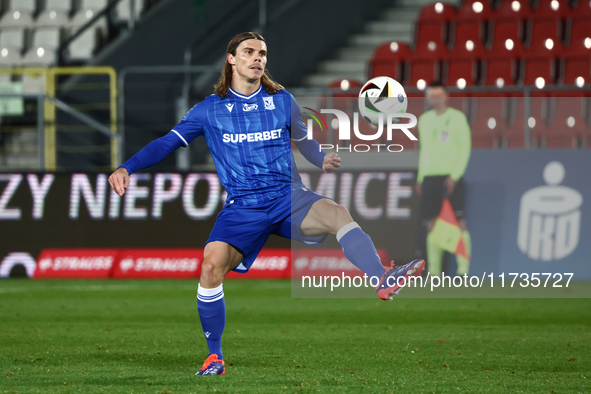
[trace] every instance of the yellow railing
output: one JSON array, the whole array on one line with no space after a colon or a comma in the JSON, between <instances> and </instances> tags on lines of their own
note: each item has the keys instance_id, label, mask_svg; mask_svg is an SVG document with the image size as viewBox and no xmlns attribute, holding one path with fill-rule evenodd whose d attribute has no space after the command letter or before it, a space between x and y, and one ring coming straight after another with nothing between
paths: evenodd
<instances>
[{"instance_id":1,"label":"yellow railing","mask_svg":"<svg viewBox=\"0 0 591 394\"><path fill-rule=\"evenodd\" d=\"M103 74L109 76L109 85L110 95L109 100L111 137L110 142L111 166L114 170L117 166L117 155L118 151L117 132L117 83L116 72L112 67L104 66L98 66L96 67L66 67L44 68L0 68L0 73L5 74L22 75L26 74L32 77L38 77L43 76L45 79L45 95L51 98L55 98L56 92L56 84L55 79L57 75L98 75ZM46 99L44 103L44 149L45 171L55 171L57 167L56 124L56 107L53 101Z\"/></svg>"}]
</instances>

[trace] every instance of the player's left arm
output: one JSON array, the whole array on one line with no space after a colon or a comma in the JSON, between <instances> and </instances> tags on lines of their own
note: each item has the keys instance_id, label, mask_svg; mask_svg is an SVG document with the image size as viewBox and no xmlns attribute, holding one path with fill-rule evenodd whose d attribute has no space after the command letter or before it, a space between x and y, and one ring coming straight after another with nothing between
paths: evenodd
<instances>
[{"instance_id":1,"label":"player's left arm","mask_svg":"<svg viewBox=\"0 0 591 394\"><path fill-rule=\"evenodd\" d=\"M302 117L300 108L297 102L293 96L291 96L291 114L290 133L292 139L304 157L311 163L322 169L326 172L333 172L340 167L341 159L336 153L327 154L317 141L313 139L308 139L306 127Z\"/></svg>"},{"instance_id":2,"label":"player's left arm","mask_svg":"<svg viewBox=\"0 0 591 394\"><path fill-rule=\"evenodd\" d=\"M465 173L471 152L471 131L466 117L462 114L457 121L455 127L457 134L455 141L458 151L456 162L450 174L450 177L457 182Z\"/></svg>"}]
</instances>

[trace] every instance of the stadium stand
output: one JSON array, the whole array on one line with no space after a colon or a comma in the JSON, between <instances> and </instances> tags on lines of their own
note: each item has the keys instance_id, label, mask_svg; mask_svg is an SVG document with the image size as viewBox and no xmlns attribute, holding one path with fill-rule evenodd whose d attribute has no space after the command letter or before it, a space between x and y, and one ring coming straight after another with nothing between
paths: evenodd
<instances>
[{"instance_id":1,"label":"stadium stand","mask_svg":"<svg viewBox=\"0 0 591 394\"><path fill-rule=\"evenodd\" d=\"M12 26L19 27L27 27L33 25L33 17L36 10L36 0L8 0L8 4L5 12L3 16L0 20L0 27L7 27Z\"/></svg>"},{"instance_id":2,"label":"stadium stand","mask_svg":"<svg viewBox=\"0 0 591 394\"><path fill-rule=\"evenodd\" d=\"M387 55L388 43L382 44L369 62L368 78L380 75L388 75L399 79L410 89L417 87L422 90L430 80L441 78L450 86L461 89L468 87L483 87L476 92L464 93L463 96L475 96L469 107L469 118L472 122L475 147L523 147L524 127L528 124L532 132L532 145L540 147L569 147L586 146L589 120L587 113L589 90L582 88L591 82L591 3L583 0L574 3L572 9L565 0L540 0L531 4L525 0L501 0L493 8L489 2L466 0L456 9L452 4L436 3L425 5L416 19L415 44L396 42L396 48L406 48L402 55ZM531 89L532 103L528 120L524 114L523 89L501 90L513 86ZM566 85L572 89L547 89ZM394 65L387 64L389 58Z\"/></svg>"},{"instance_id":3,"label":"stadium stand","mask_svg":"<svg viewBox=\"0 0 591 394\"><path fill-rule=\"evenodd\" d=\"M580 88L584 85L591 83L591 76L589 70L591 70L591 33L588 37L572 39L569 46L564 50L562 59L561 60L561 68L562 72L561 79L561 83L568 85L575 85ZM575 94L579 95L582 93L578 92Z\"/></svg>"},{"instance_id":4,"label":"stadium stand","mask_svg":"<svg viewBox=\"0 0 591 394\"><path fill-rule=\"evenodd\" d=\"M55 62L55 52L59 46L60 42L60 27L45 27L43 28L38 28L32 32L33 36L33 42L31 46L24 56L22 62L27 65L40 66L49 66Z\"/></svg>"},{"instance_id":5,"label":"stadium stand","mask_svg":"<svg viewBox=\"0 0 591 394\"><path fill-rule=\"evenodd\" d=\"M485 86L495 86L499 88L506 86L513 86L521 81L520 70L521 60L525 51L521 41L516 41L508 37L502 44L500 40L494 41L498 44L493 45L490 51L486 52L483 57L482 71L483 75L482 81Z\"/></svg>"},{"instance_id":6,"label":"stadium stand","mask_svg":"<svg viewBox=\"0 0 591 394\"><path fill-rule=\"evenodd\" d=\"M131 0L121 0L117 5L115 10L114 23L120 24L127 23L131 16L131 10L130 6ZM134 15L137 20L143 12L145 4L143 0L132 0L135 2L134 7Z\"/></svg>"},{"instance_id":7,"label":"stadium stand","mask_svg":"<svg viewBox=\"0 0 591 394\"><path fill-rule=\"evenodd\" d=\"M461 40L469 40L475 43L486 44L486 30L488 22L493 14L492 8L487 1L473 0L471 1L465 1L459 9L451 25L453 32L451 35L452 39L451 43L454 48Z\"/></svg>"},{"instance_id":8,"label":"stadium stand","mask_svg":"<svg viewBox=\"0 0 591 394\"><path fill-rule=\"evenodd\" d=\"M388 76L402 82L406 80L404 69L405 64L408 60L411 50L409 46L405 43L394 41L380 45L375 51L374 56L370 59L368 67L372 76Z\"/></svg>"},{"instance_id":9,"label":"stadium stand","mask_svg":"<svg viewBox=\"0 0 591 394\"><path fill-rule=\"evenodd\" d=\"M426 46L419 47L412 52L409 61L409 66L407 66L408 76L406 83L409 86L416 87L422 91L430 81L441 78L441 62L446 55L446 47L442 42L438 43L435 41L429 41Z\"/></svg>"},{"instance_id":10,"label":"stadium stand","mask_svg":"<svg viewBox=\"0 0 591 394\"><path fill-rule=\"evenodd\" d=\"M541 90L544 86L554 84L557 78L558 72L557 67L558 63L558 59L563 50L562 44L558 39L547 38L543 41L537 40L532 41L530 47L524 55L524 62L523 83L526 85L534 85ZM536 91L534 95L545 95L545 93Z\"/></svg>"},{"instance_id":11,"label":"stadium stand","mask_svg":"<svg viewBox=\"0 0 591 394\"><path fill-rule=\"evenodd\" d=\"M450 21L456 16L456 9L452 4L438 2L436 3L427 5L423 7L416 22L415 45L415 50L421 51L424 49L430 49L427 47L432 47L431 42L438 46L445 46L448 40Z\"/></svg>"},{"instance_id":12,"label":"stadium stand","mask_svg":"<svg viewBox=\"0 0 591 394\"><path fill-rule=\"evenodd\" d=\"M98 29L88 29L81 34L69 44L68 49L67 58L71 61L82 61L90 59L93 55L97 48L100 34Z\"/></svg>"},{"instance_id":13,"label":"stadium stand","mask_svg":"<svg viewBox=\"0 0 591 394\"><path fill-rule=\"evenodd\" d=\"M577 97L553 97L547 98L548 118L538 126L532 134L533 146L552 148L573 148L578 146L587 136L588 127L586 123L585 115L587 111L588 100Z\"/></svg>"},{"instance_id":14,"label":"stadium stand","mask_svg":"<svg viewBox=\"0 0 591 394\"><path fill-rule=\"evenodd\" d=\"M46 0L45 8L40 12L35 22L36 27L58 27L67 26L69 21L69 16L72 10L72 0Z\"/></svg>"},{"instance_id":15,"label":"stadium stand","mask_svg":"<svg viewBox=\"0 0 591 394\"><path fill-rule=\"evenodd\" d=\"M476 146L492 148L496 148L500 147L503 134L502 131L507 127L506 116L506 106L499 106L499 98L493 97L478 97L471 100L471 114L468 118L470 122L472 131L472 144Z\"/></svg>"},{"instance_id":16,"label":"stadium stand","mask_svg":"<svg viewBox=\"0 0 591 394\"><path fill-rule=\"evenodd\" d=\"M108 3L107 0L82 0L81 5L77 13L74 14L68 26L76 31L78 29L89 21L97 14L107 7ZM101 35L106 35L108 26L106 16L98 20L95 26L95 28L99 30Z\"/></svg>"},{"instance_id":17,"label":"stadium stand","mask_svg":"<svg viewBox=\"0 0 591 394\"><path fill-rule=\"evenodd\" d=\"M531 31L530 40L530 47L538 42L543 42L547 39L559 40L563 39L562 29L566 18L569 14L569 7L566 0L540 0L537 5L533 10L532 15L529 21Z\"/></svg>"},{"instance_id":18,"label":"stadium stand","mask_svg":"<svg viewBox=\"0 0 591 394\"><path fill-rule=\"evenodd\" d=\"M448 52L444 64L446 79L450 85L454 85L460 89L464 89L467 86L473 86L477 84L480 76L479 70L480 62L483 59L485 52L484 46L480 40L473 40L474 37L462 38L458 37L455 42L454 49Z\"/></svg>"},{"instance_id":19,"label":"stadium stand","mask_svg":"<svg viewBox=\"0 0 591 394\"><path fill-rule=\"evenodd\" d=\"M130 0L41 0L7 0L0 21L0 40L0 66L20 66L43 67L55 65L56 56L61 44L78 33L82 33L70 42L62 58L64 65L72 63L80 64L89 60L109 42L113 40L130 19ZM135 19L139 19L148 8L159 0L134 0L134 11ZM87 28L81 31L87 23L101 13L103 14Z\"/></svg>"},{"instance_id":20,"label":"stadium stand","mask_svg":"<svg viewBox=\"0 0 591 394\"><path fill-rule=\"evenodd\" d=\"M493 47L502 45L508 38L515 42L523 42L525 39L525 32L524 23L531 15L531 10L527 0L514 0L512 1L502 1L498 8L494 12L489 22L489 36L488 45Z\"/></svg>"},{"instance_id":21,"label":"stadium stand","mask_svg":"<svg viewBox=\"0 0 591 394\"><path fill-rule=\"evenodd\" d=\"M0 66L20 65L21 61L21 54L25 45L25 29L18 27L11 27L7 28L3 27L0 31Z\"/></svg>"}]
</instances>

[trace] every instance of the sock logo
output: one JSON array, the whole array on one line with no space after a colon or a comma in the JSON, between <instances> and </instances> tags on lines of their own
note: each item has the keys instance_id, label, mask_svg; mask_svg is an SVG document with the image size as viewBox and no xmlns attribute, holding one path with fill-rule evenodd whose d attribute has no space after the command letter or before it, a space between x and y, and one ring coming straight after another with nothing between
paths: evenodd
<instances>
[{"instance_id":1,"label":"sock logo","mask_svg":"<svg viewBox=\"0 0 591 394\"><path fill-rule=\"evenodd\" d=\"M207 339L208 338L210 338L208 337L212 334L210 332L206 332L204 333Z\"/></svg>"}]
</instances>

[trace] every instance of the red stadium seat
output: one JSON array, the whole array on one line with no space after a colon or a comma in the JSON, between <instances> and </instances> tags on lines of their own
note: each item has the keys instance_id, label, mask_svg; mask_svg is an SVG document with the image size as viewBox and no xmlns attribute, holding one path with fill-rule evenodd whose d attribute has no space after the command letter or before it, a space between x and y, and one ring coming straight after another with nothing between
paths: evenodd
<instances>
[{"instance_id":1,"label":"red stadium seat","mask_svg":"<svg viewBox=\"0 0 591 394\"><path fill-rule=\"evenodd\" d=\"M577 87L581 87L586 84L591 84L591 78L590 74L591 66L591 57L577 56L575 57L565 57L562 61L562 67L563 73L562 83L566 85L576 85Z\"/></svg>"},{"instance_id":2,"label":"red stadium seat","mask_svg":"<svg viewBox=\"0 0 591 394\"><path fill-rule=\"evenodd\" d=\"M448 22L452 20L455 16L457 12L456 8L450 3L436 2L438 3L432 3L425 6L421 8L417 22L419 23L428 22Z\"/></svg>"},{"instance_id":3,"label":"red stadium seat","mask_svg":"<svg viewBox=\"0 0 591 394\"><path fill-rule=\"evenodd\" d=\"M432 81L439 78L440 71L439 70L439 63L436 59L432 59L424 57L411 57L409 68L409 76L407 84L412 87L416 87L422 90Z\"/></svg>"},{"instance_id":4,"label":"red stadium seat","mask_svg":"<svg viewBox=\"0 0 591 394\"><path fill-rule=\"evenodd\" d=\"M458 42L467 40L478 41L484 44L486 36L484 35L486 24L494 12L487 1L475 0L469 0L464 2L462 6L458 11L457 15L452 23L453 29L453 46L457 45Z\"/></svg>"},{"instance_id":5,"label":"red stadium seat","mask_svg":"<svg viewBox=\"0 0 591 394\"><path fill-rule=\"evenodd\" d=\"M503 146L509 148L519 148L524 147L525 139L526 122L530 129L530 146L539 146L539 137L540 133L545 127L548 117L548 110L549 98L540 96L542 97L533 97L529 98L530 111L529 116L526 120L525 113L526 98L522 97L515 97L509 98L508 113L508 127L502 131L503 142Z\"/></svg>"},{"instance_id":6,"label":"red stadium seat","mask_svg":"<svg viewBox=\"0 0 591 394\"><path fill-rule=\"evenodd\" d=\"M530 29L531 33L529 39L529 46L536 45L537 42L544 41L548 38L558 41L562 40L561 33L561 21L557 19L541 19L539 20L530 20Z\"/></svg>"},{"instance_id":7,"label":"red stadium seat","mask_svg":"<svg viewBox=\"0 0 591 394\"><path fill-rule=\"evenodd\" d=\"M568 32L567 36L569 44L574 41L580 40L584 40L586 38L591 37L591 15L581 16L576 15L568 21Z\"/></svg>"},{"instance_id":8,"label":"red stadium seat","mask_svg":"<svg viewBox=\"0 0 591 394\"><path fill-rule=\"evenodd\" d=\"M438 44L434 41L430 41L426 47L418 48L411 54L406 71L408 72L407 85L413 87L417 87L422 90L426 86L435 79L440 78L440 61L446 54L446 49L442 44Z\"/></svg>"},{"instance_id":9,"label":"red stadium seat","mask_svg":"<svg viewBox=\"0 0 591 394\"><path fill-rule=\"evenodd\" d=\"M359 88L363 85L360 81L352 79L339 79L332 82L329 87L335 89L339 89L343 92L338 92L332 95L335 97L357 97L358 93L356 88ZM355 89L355 92L346 92L351 89Z\"/></svg>"},{"instance_id":10,"label":"red stadium seat","mask_svg":"<svg viewBox=\"0 0 591 394\"><path fill-rule=\"evenodd\" d=\"M571 147L579 146L587 138L591 135L587 120L590 99L587 97L576 97L577 92L571 92L569 96L551 98L551 107L550 128L551 134L559 133L566 134L571 138ZM554 142L552 138L548 138L548 147L554 147ZM569 146L567 143L565 146Z\"/></svg>"},{"instance_id":11,"label":"red stadium seat","mask_svg":"<svg viewBox=\"0 0 591 394\"><path fill-rule=\"evenodd\" d=\"M584 109L587 97L553 97L548 99L545 108L549 114L545 122L536 123L535 127L532 128L532 145L547 148L573 148L577 147L586 135L588 129L584 117ZM532 97L532 110L536 105L536 99Z\"/></svg>"},{"instance_id":12,"label":"red stadium seat","mask_svg":"<svg viewBox=\"0 0 591 394\"><path fill-rule=\"evenodd\" d=\"M533 10L533 14L531 20L530 48L537 41L544 41L548 38L561 40L564 38L562 34L562 21L568 17L570 13L568 3L564 0L540 0L538 6Z\"/></svg>"},{"instance_id":13,"label":"red stadium seat","mask_svg":"<svg viewBox=\"0 0 591 394\"><path fill-rule=\"evenodd\" d=\"M571 15L574 17L584 17L588 18L591 17L591 4L589 1L583 0L579 0L575 6L571 9Z\"/></svg>"},{"instance_id":14,"label":"red stadium seat","mask_svg":"<svg viewBox=\"0 0 591 394\"><path fill-rule=\"evenodd\" d=\"M562 54L563 50L561 42L555 39L547 38L544 42L540 41L534 41L524 56L524 78L523 83L526 85L534 85L540 89L546 85L555 83L557 75L557 58ZM540 95L534 92L533 95Z\"/></svg>"},{"instance_id":15,"label":"red stadium seat","mask_svg":"<svg viewBox=\"0 0 591 394\"><path fill-rule=\"evenodd\" d=\"M393 78L402 83L405 79L403 69L404 71L404 65L410 55L410 49L408 45L404 43L393 41L381 45L377 48L369 64L370 78L381 76L388 76Z\"/></svg>"},{"instance_id":16,"label":"red stadium seat","mask_svg":"<svg viewBox=\"0 0 591 394\"><path fill-rule=\"evenodd\" d=\"M562 62L562 73L561 80L564 85L575 85L578 87L582 87L582 85L591 83L591 38L579 38L571 41L570 44L564 51Z\"/></svg>"},{"instance_id":17,"label":"red stadium seat","mask_svg":"<svg viewBox=\"0 0 591 394\"><path fill-rule=\"evenodd\" d=\"M427 46L429 42L434 42L438 45L446 45L448 38L448 31L449 23L454 17L456 13L456 9L452 4L438 2L424 6L421 10L415 26L415 48L421 49Z\"/></svg>"},{"instance_id":18,"label":"red stadium seat","mask_svg":"<svg viewBox=\"0 0 591 394\"><path fill-rule=\"evenodd\" d=\"M473 148L498 148L501 144L501 140L503 135L502 131L507 128L506 115L507 98L501 97L479 97L473 99L471 105L471 114L473 119L471 123L472 141Z\"/></svg>"},{"instance_id":19,"label":"red stadium seat","mask_svg":"<svg viewBox=\"0 0 591 394\"><path fill-rule=\"evenodd\" d=\"M516 18L521 20L530 18L532 14L532 11L529 5L529 0L501 0L499 5L495 11L491 19L506 18Z\"/></svg>"},{"instance_id":20,"label":"red stadium seat","mask_svg":"<svg viewBox=\"0 0 591 394\"><path fill-rule=\"evenodd\" d=\"M479 76L478 70L479 62L485 53L485 48L481 42L462 38L456 44L453 50L448 53L444 63L447 74L446 82L450 85L454 85L461 89L467 86L473 86L477 84Z\"/></svg>"},{"instance_id":21,"label":"red stadium seat","mask_svg":"<svg viewBox=\"0 0 591 394\"><path fill-rule=\"evenodd\" d=\"M470 19L474 20L485 21L490 19L494 13L489 1L485 0L466 0L462 2L462 6L458 10L456 14L456 19Z\"/></svg>"},{"instance_id":22,"label":"red stadium seat","mask_svg":"<svg viewBox=\"0 0 591 394\"><path fill-rule=\"evenodd\" d=\"M502 44L497 42L490 51L483 56L482 78L484 85L502 87L506 85L511 86L521 81L520 68L520 63L524 53L523 45L520 41L516 41L512 39L506 39Z\"/></svg>"},{"instance_id":23,"label":"red stadium seat","mask_svg":"<svg viewBox=\"0 0 591 394\"><path fill-rule=\"evenodd\" d=\"M570 9L567 0L539 0L537 6L533 9L532 18L535 19L548 19L552 18L557 19L562 19L567 17L570 13Z\"/></svg>"},{"instance_id":24,"label":"red stadium seat","mask_svg":"<svg viewBox=\"0 0 591 394\"><path fill-rule=\"evenodd\" d=\"M532 13L527 0L503 0L501 4L491 18L489 28L491 32L489 42L490 47L503 46L505 42L508 38L514 41L522 41L525 39L524 28L524 20L528 19Z\"/></svg>"},{"instance_id":25,"label":"red stadium seat","mask_svg":"<svg viewBox=\"0 0 591 394\"><path fill-rule=\"evenodd\" d=\"M511 97L507 99L507 120L506 127L501 127L500 132L502 140L502 146L505 148L523 148L525 141L525 132L524 97ZM501 126L505 126L502 123Z\"/></svg>"}]
</instances>

